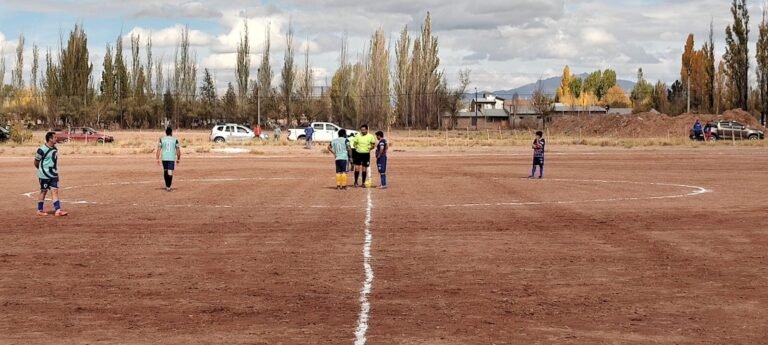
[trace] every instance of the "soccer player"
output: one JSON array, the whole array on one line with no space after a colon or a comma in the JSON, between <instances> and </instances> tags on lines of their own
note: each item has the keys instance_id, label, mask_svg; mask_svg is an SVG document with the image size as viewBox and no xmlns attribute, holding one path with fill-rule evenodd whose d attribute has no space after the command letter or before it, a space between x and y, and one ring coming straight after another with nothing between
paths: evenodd
<instances>
[{"instance_id":1,"label":"soccer player","mask_svg":"<svg viewBox=\"0 0 768 345\"><path fill-rule=\"evenodd\" d=\"M354 171L354 188L359 186L358 182L360 173L362 173L362 184L364 187L367 177L367 170L370 165L370 152L375 146L376 141L375 137L368 132L368 126L364 124L360 128L360 135L356 136L352 142Z\"/></svg>"},{"instance_id":2,"label":"soccer player","mask_svg":"<svg viewBox=\"0 0 768 345\"><path fill-rule=\"evenodd\" d=\"M168 192L172 191L172 187L173 173L175 169L175 165L179 164L181 153L178 140L172 136L172 127L167 127L165 131L166 135L159 140L158 149L156 152L156 159L159 165L162 157L162 164L164 171L164 177L166 189Z\"/></svg>"},{"instance_id":3,"label":"soccer player","mask_svg":"<svg viewBox=\"0 0 768 345\"><path fill-rule=\"evenodd\" d=\"M341 128L338 132L338 138L332 140L328 146L329 151L334 155L336 170L336 180L337 190L347 190L347 171L349 156L350 158L351 149L349 141L346 137L346 130Z\"/></svg>"},{"instance_id":4,"label":"soccer player","mask_svg":"<svg viewBox=\"0 0 768 345\"><path fill-rule=\"evenodd\" d=\"M48 213L44 212L44 204L46 195L49 190L52 192L52 198L54 202L55 216L65 216L69 213L62 210L58 182L59 184L59 177L57 168L58 156L58 152L56 147L57 141L54 132L47 132L45 138L46 142L38 148L36 152L34 164L37 170L40 186L40 191L37 212L37 216L48 216Z\"/></svg>"},{"instance_id":5,"label":"soccer player","mask_svg":"<svg viewBox=\"0 0 768 345\"><path fill-rule=\"evenodd\" d=\"M378 187L381 189L387 189L387 178L386 174L387 164L387 160L388 142L384 137L384 133L381 131L376 131L376 137L378 141L376 148L376 152L375 152L378 171L380 177L381 185Z\"/></svg>"},{"instance_id":6,"label":"soccer player","mask_svg":"<svg viewBox=\"0 0 768 345\"><path fill-rule=\"evenodd\" d=\"M537 131L536 136L533 142L532 148L534 153L533 158L533 166L531 174L528 178L535 178L536 170L537 166L540 168L539 173L539 179L543 178L544 162L545 144L546 146L545 140L543 137L543 131Z\"/></svg>"}]
</instances>

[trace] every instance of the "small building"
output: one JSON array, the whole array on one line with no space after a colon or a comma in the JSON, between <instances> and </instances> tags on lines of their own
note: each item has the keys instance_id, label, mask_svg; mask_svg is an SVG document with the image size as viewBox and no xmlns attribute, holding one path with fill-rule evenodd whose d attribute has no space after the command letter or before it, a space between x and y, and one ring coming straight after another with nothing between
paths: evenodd
<instances>
[{"instance_id":1,"label":"small building","mask_svg":"<svg viewBox=\"0 0 768 345\"><path fill-rule=\"evenodd\" d=\"M474 112L477 107L478 110L487 109L504 109L505 100L492 94L483 94L481 98L473 98L469 105L469 108L465 110Z\"/></svg>"},{"instance_id":2,"label":"small building","mask_svg":"<svg viewBox=\"0 0 768 345\"><path fill-rule=\"evenodd\" d=\"M544 127L544 117L542 113L534 107L529 105L520 105L511 107L510 112L510 129L540 129Z\"/></svg>"},{"instance_id":3,"label":"small building","mask_svg":"<svg viewBox=\"0 0 768 345\"><path fill-rule=\"evenodd\" d=\"M451 122L452 118L451 114L444 114L443 119L443 126L446 128L452 128L489 129L506 129L510 128L510 121L509 114L503 109L479 109L476 114L474 111L466 111L458 112L456 116L456 125L451 127ZM476 125L472 122L476 120Z\"/></svg>"},{"instance_id":4,"label":"small building","mask_svg":"<svg viewBox=\"0 0 768 345\"><path fill-rule=\"evenodd\" d=\"M555 117L560 116L569 116L592 115L603 115L607 113L606 108L599 106L571 106L560 103L555 103L552 110L551 115Z\"/></svg>"}]
</instances>

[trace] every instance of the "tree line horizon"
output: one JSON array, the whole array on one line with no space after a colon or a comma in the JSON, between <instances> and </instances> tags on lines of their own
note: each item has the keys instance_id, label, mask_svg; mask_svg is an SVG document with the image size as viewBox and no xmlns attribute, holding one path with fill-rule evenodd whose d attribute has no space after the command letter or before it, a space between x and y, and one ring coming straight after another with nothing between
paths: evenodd
<instances>
[{"instance_id":1,"label":"tree line horizon","mask_svg":"<svg viewBox=\"0 0 768 345\"><path fill-rule=\"evenodd\" d=\"M419 31L413 38L406 24L394 40L388 43L381 28L375 31L356 62L349 57L347 33L342 36L338 68L333 74L330 87L317 89L314 83L307 45L301 67L296 62L293 26L289 21L282 67L277 79L272 65L270 28L267 24L261 59L252 78L250 39L247 18L236 51L235 83L229 83L223 95L219 95L209 68L199 71L194 50L190 48L189 27L183 27L171 64L153 57L151 33L142 45L139 34L131 34L128 41L130 62L124 55L124 37L118 36L114 45L107 44L100 78L95 78L88 50L88 38L81 24L75 24L57 52L46 48L42 61L39 46L33 44L30 74L26 84L23 71L25 42L23 33L17 42L15 67L11 70L11 84L5 84L6 64L5 54L0 53L0 121L29 121L52 127L62 125L122 128L158 128L170 121L177 127L193 127L223 121L264 124L279 120L292 125L301 118L336 122L343 126L358 126L365 123L378 127L440 128L444 126L443 117L449 115L448 128L455 126L457 113L466 106L464 99L472 72L467 68L459 70L457 86L450 87L440 64L438 37L433 33L431 16L428 11ZM615 107L632 107L637 113L653 109L674 116L684 112L715 113L735 108L763 115L768 108L768 19L764 8L756 49L757 88L749 86L749 17L746 0L732 0L731 11L733 22L725 28L725 53L718 63L714 53L714 28L711 21L709 40L696 50L693 33L688 36L681 59L681 77L669 86L660 80L653 84L645 79L640 67L634 89L628 93L616 84L616 72L610 69L593 71L584 79L577 77L565 66L560 86L554 95L545 94L540 83L529 99L532 105L546 114L554 102L570 105L597 105Z\"/></svg>"}]
</instances>

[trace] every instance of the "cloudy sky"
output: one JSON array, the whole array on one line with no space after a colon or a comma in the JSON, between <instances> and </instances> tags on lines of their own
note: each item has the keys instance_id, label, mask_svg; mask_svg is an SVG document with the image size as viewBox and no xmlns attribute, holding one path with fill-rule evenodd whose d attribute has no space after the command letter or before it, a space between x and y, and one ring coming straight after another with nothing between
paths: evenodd
<instances>
[{"instance_id":1,"label":"cloudy sky","mask_svg":"<svg viewBox=\"0 0 768 345\"><path fill-rule=\"evenodd\" d=\"M338 65L338 53L343 32L348 32L351 52L355 55L362 52L371 34L379 27L388 33L393 46L400 30L406 25L415 35L427 12L431 12L435 32L439 39L441 64L451 84L455 83L460 69L471 69L472 88L487 90L508 89L560 74L564 65L569 64L573 72L580 73L607 68L615 69L621 79L634 80L638 68L642 67L648 79L672 81L679 77L680 57L688 33L695 35L698 48L708 36L710 19L714 22L716 48L719 57L723 53L724 29L731 21L729 0L495 0L473 1L435 0L391 0L372 3L356 0L231 0L227 1L143 0L118 1L106 0L0 0L0 44L6 55L6 84L15 60L15 48L21 32L26 38L25 75L29 74L32 44L57 49L61 35L69 32L75 23L82 22L87 34L95 72L99 77L105 47L122 35L137 33L143 38L151 32L156 56L171 61L174 47L178 42L180 28L188 25L200 68L210 68L215 74L219 89L234 78L235 48L243 29L243 18L247 16L250 29L254 72L262 49L267 25L271 26L273 67L277 76L282 65L285 35L289 22L293 23L299 52L308 46L317 85L326 85ZM750 2L752 34L750 46L753 51L761 8L757 0Z\"/></svg>"}]
</instances>

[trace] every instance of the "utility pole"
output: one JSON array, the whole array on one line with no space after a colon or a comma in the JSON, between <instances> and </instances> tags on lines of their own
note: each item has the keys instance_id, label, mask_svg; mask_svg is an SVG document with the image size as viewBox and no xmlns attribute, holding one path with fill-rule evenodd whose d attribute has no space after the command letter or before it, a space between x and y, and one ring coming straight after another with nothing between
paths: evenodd
<instances>
[{"instance_id":1,"label":"utility pole","mask_svg":"<svg viewBox=\"0 0 768 345\"><path fill-rule=\"evenodd\" d=\"M260 119L261 119L260 108L260 94L261 84L260 86L257 82L256 88L257 86L257 124L258 128L261 128L261 124ZM260 68L258 68L257 71L257 75L260 75Z\"/></svg>"}]
</instances>

